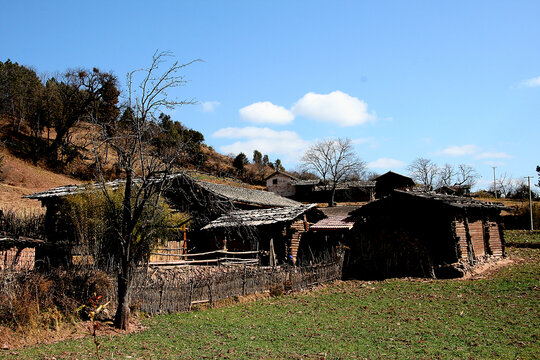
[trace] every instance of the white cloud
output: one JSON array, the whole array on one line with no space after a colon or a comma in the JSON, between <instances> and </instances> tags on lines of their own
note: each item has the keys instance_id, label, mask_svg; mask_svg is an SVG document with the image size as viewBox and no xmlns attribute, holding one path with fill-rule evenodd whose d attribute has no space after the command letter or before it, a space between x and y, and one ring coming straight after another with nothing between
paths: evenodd
<instances>
[{"instance_id":1,"label":"white cloud","mask_svg":"<svg viewBox=\"0 0 540 360\"><path fill-rule=\"evenodd\" d=\"M322 121L334 123L342 127L359 125L376 119L375 112L368 113L367 106L365 102L340 91L335 91L328 94L318 94L311 92L303 96L291 109L294 114Z\"/></svg>"},{"instance_id":2,"label":"white cloud","mask_svg":"<svg viewBox=\"0 0 540 360\"><path fill-rule=\"evenodd\" d=\"M396 159L388 158L380 158L376 160L368 163L367 166L370 168L385 169L396 168L400 168L406 165L404 162Z\"/></svg>"},{"instance_id":3,"label":"white cloud","mask_svg":"<svg viewBox=\"0 0 540 360\"><path fill-rule=\"evenodd\" d=\"M294 114L283 107L273 104L270 102L267 101L263 102L257 102L242 108L239 111L240 117L244 120L253 123L260 124L264 123L279 124L288 124L294 120Z\"/></svg>"},{"instance_id":4,"label":"white cloud","mask_svg":"<svg viewBox=\"0 0 540 360\"><path fill-rule=\"evenodd\" d=\"M375 142L375 139L370 137L366 138L359 138L353 139L351 140L352 144L358 145L367 144L371 144Z\"/></svg>"},{"instance_id":5,"label":"white cloud","mask_svg":"<svg viewBox=\"0 0 540 360\"><path fill-rule=\"evenodd\" d=\"M240 128L228 127L216 131L212 136L217 138L234 139L240 139L242 140L220 147L220 151L224 153L236 153L244 152L249 158L255 148L264 154L271 154L278 157L286 161L297 161L301 156L303 152L310 144L309 142L304 140L294 131L277 131L269 128L249 127Z\"/></svg>"},{"instance_id":6,"label":"white cloud","mask_svg":"<svg viewBox=\"0 0 540 360\"><path fill-rule=\"evenodd\" d=\"M484 152L479 154L475 157L478 159L498 159L511 158L511 156L503 152Z\"/></svg>"},{"instance_id":7,"label":"white cloud","mask_svg":"<svg viewBox=\"0 0 540 360\"><path fill-rule=\"evenodd\" d=\"M528 79L521 82L521 85L527 87L540 87L540 76L537 77Z\"/></svg>"},{"instance_id":8,"label":"white cloud","mask_svg":"<svg viewBox=\"0 0 540 360\"><path fill-rule=\"evenodd\" d=\"M453 156L458 156L471 155L477 153L479 149L476 145L464 145L460 146L451 146L438 153L441 154Z\"/></svg>"},{"instance_id":9,"label":"white cloud","mask_svg":"<svg viewBox=\"0 0 540 360\"><path fill-rule=\"evenodd\" d=\"M214 112L217 107L221 104L219 101L206 101L201 104L203 113L204 112Z\"/></svg>"}]
</instances>

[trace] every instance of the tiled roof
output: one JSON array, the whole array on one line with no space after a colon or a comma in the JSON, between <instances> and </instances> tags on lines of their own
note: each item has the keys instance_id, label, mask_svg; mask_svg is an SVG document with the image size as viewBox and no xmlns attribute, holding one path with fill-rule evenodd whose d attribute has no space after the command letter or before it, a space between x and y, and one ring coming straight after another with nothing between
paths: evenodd
<instances>
[{"instance_id":1,"label":"tiled roof","mask_svg":"<svg viewBox=\"0 0 540 360\"><path fill-rule=\"evenodd\" d=\"M202 230L230 227L268 225L283 222L293 221L311 209L315 208L316 204L311 204L309 205L302 205L290 207L277 208L254 210L248 210L234 211L215 220L203 227Z\"/></svg>"},{"instance_id":2,"label":"tiled roof","mask_svg":"<svg viewBox=\"0 0 540 360\"><path fill-rule=\"evenodd\" d=\"M300 203L278 195L272 192L244 188L227 185L217 184L201 181L197 181L197 184L207 190L215 194L223 197L233 202L252 204L261 206L282 207L298 206Z\"/></svg>"}]
</instances>

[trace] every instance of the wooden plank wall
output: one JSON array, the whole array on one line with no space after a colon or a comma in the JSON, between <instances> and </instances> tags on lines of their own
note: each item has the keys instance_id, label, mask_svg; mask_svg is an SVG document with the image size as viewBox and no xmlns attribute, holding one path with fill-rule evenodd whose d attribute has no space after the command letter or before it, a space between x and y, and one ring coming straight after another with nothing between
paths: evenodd
<instances>
[{"instance_id":1,"label":"wooden plank wall","mask_svg":"<svg viewBox=\"0 0 540 360\"><path fill-rule=\"evenodd\" d=\"M458 245L461 252L461 259L466 260L468 259L467 232L466 227L465 228L465 223L462 221L454 221L454 223L457 239L458 237Z\"/></svg>"},{"instance_id":2,"label":"wooden plank wall","mask_svg":"<svg viewBox=\"0 0 540 360\"><path fill-rule=\"evenodd\" d=\"M500 230L498 225L496 222L488 221L486 225L487 227L487 232L489 237L488 240L489 247L493 256L503 256L504 252L502 242L500 235Z\"/></svg>"},{"instance_id":3,"label":"wooden plank wall","mask_svg":"<svg viewBox=\"0 0 540 360\"><path fill-rule=\"evenodd\" d=\"M34 268L35 258L35 248L30 248L18 249L17 246L6 250L0 251L0 269L27 270L31 270Z\"/></svg>"},{"instance_id":4,"label":"wooden plank wall","mask_svg":"<svg viewBox=\"0 0 540 360\"><path fill-rule=\"evenodd\" d=\"M468 224L470 236L474 251L474 258L481 257L486 255L484 237L484 227L482 219L477 221L471 222Z\"/></svg>"},{"instance_id":5,"label":"wooden plank wall","mask_svg":"<svg viewBox=\"0 0 540 360\"><path fill-rule=\"evenodd\" d=\"M243 296L257 293L270 292L274 289L297 291L308 289L320 284L341 279L342 275L343 258L341 257L333 261L304 267L283 266L272 268L268 267L240 266L219 268L209 267L209 272L194 273L190 276L174 276L176 269L170 269L169 276L156 276L152 273L142 269L135 276L132 295L132 303L134 307L148 314L157 314L190 311L192 307L207 302L211 307L217 301L238 296ZM111 307L114 307L116 302L117 286L116 278L111 278L112 287L109 292L107 300L111 301Z\"/></svg>"},{"instance_id":6,"label":"wooden plank wall","mask_svg":"<svg viewBox=\"0 0 540 360\"><path fill-rule=\"evenodd\" d=\"M293 262L296 264L299 246L302 235L306 230L305 227L305 223L304 219L300 219L292 223L290 227L292 233L290 241L290 253L293 257Z\"/></svg>"},{"instance_id":7,"label":"wooden plank wall","mask_svg":"<svg viewBox=\"0 0 540 360\"><path fill-rule=\"evenodd\" d=\"M182 259L177 256L171 256L163 255L161 254L178 255L184 255L184 247L185 241L181 240L182 241L168 241L166 246L161 246L153 250L149 260L150 263L160 262L158 263L171 262L176 262Z\"/></svg>"}]
</instances>

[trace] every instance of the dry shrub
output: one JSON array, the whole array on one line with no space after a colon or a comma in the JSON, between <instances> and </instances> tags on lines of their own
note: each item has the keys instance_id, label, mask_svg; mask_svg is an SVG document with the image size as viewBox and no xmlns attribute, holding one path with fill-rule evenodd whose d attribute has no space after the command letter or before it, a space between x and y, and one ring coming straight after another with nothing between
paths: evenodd
<instances>
[{"instance_id":1,"label":"dry shrub","mask_svg":"<svg viewBox=\"0 0 540 360\"><path fill-rule=\"evenodd\" d=\"M112 285L107 275L101 271L84 269L66 270L60 269L46 274L34 272L18 273L4 271L0 276L0 324L17 331L26 331L34 329L59 329L62 322L72 321L79 316L77 309L82 305L87 305L91 297L95 294L108 295Z\"/></svg>"}]
</instances>

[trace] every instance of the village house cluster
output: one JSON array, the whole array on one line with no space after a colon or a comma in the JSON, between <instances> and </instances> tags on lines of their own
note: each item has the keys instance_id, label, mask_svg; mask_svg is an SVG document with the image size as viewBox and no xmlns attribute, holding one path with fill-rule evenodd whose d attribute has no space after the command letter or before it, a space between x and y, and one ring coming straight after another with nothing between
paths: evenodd
<instances>
[{"instance_id":1,"label":"village house cluster","mask_svg":"<svg viewBox=\"0 0 540 360\"><path fill-rule=\"evenodd\" d=\"M467 197L415 190L414 182L409 177L389 172L371 181L358 181L340 184L336 192L336 200L348 204L335 207L319 207L315 204L325 202L326 187L318 181L302 181L284 172L277 171L266 179L267 191L250 189L242 183L231 184L215 183L199 179L188 171L169 176L170 185L164 195L171 207L185 215L187 226L182 226L183 238L154 249L149 261L149 265L216 264L224 261L273 266L283 264L298 265L315 263L342 246L346 248L344 268L344 276L360 278L382 278L394 276L452 277L461 276L476 264L504 256L504 242L500 221L501 204L477 201ZM62 211L62 205L71 195L99 191L101 184L60 187L26 197L39 200L46 209L45 223L47 241L19 240L6 238L0 241L3 267L33 268L35 262L61 265L92 260L92 255L76 235L76 228ZM121 187L122 179L104 184L110 188Z\"/></svg>"}]
</instances>

